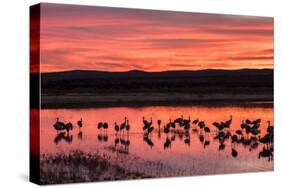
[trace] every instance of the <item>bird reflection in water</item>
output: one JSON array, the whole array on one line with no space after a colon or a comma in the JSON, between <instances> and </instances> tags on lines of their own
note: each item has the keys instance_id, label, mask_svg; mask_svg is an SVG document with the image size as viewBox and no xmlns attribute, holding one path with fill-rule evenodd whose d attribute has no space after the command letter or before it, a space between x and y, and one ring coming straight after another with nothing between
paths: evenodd
<instances>
[{"instance_id":1,"label":"bird reflection in water","mask_svg":"<svg viewBox=\"0 0 281 188\"><path fill-rule=\"evenodd\" d=\"M102 136L104 142L107 142L108 140L108 135L106 133L104 136L103 134L103 138Z\"/></svg>"},{"instance_id":2,"label":"bird reflection in water","mask_svg":"<svg viewBox=\"0 0 281 188\"><path fill-rule=\"evenodd\" d=\"M73 139L73 136L68 134L68 132L65 138L64 136L64 140L68 143L71 144Z\"/></svg>"},{"instance_id":3,"label":"bird reflection in water","mask_svg":"<svg viewBox=\"0 0 281 188\"><path fill-rule=\"evenodd\" d=\"M77 136L79 140L82 140L83 138L83 132L81 131L80 130Z\"/></svg>"},{"instance_id":4,"label":"bird reflection in water","mask_svg":"<svg viewBox=\"0 0 281 188\"><path fill-rule=\"evenodd\" d=\"M167 137L165 142L164 145L164 150L169 149L167 148L171 148L172 143L170 138Z\"/></svg>"},{"instance_id":5,"label":"bird reflection in water","mask_svg":"<svg viewBox=\"0 0 281 188\"><path fill-rule=\"evenodd\" d=\"M54 140L54 143L57 145L63 140L68 143L70 144L72 142L73 138L73 136L68 133L62 132L61 132L57 134Z\"/></svg>"},{"instance_id":6,"label":"bird reflection in water","mask_svg":"<svg viewBox=\"0 0 281 188\"><path fill-rule=\"evenodd\" d=\"M208 147L210 144L210 140L207 140L207 138L204 142L204 149Z\"/></svg>"},{"instance_id":7,"label":"bird reflection in water","mask_svg":"<svg viewBox=\"0 0 281 188\"><path fill-rule=\"evenodd\" d=\"M121 145L123 145L123 150L125 154L129 154L129 150L130 142L129 138L127 136L127 139L125 139L121 138L120 141Z\"/></svg>"},{"instance_id":8,"label":"bird reflection in water","mask_svg":"<svg viewBox=\"0 0 281 188\"><path fill-rule=\"evenodd\" d=\"M99 142L107 142L108 140L108 135L106 134L98 134L97 137Z\"/></svg>"},{"instance_id":9,"label":"bird reflection in water","mask_svg":"<svg viewBox=\"0 0 281 188\"><path fill-rule=\"evenodd\" d=\"M116 135L115 139L114 140L114 150L112 150L122 154L129 154L130 140L128 135L123 135L124 134L120 135Z\"/></svg>"},{"instance_id":10,"label":"bird reflection in water","mask_svg":"<svg viewBox=\"0 0 281 188\"><path fill-rule=\"evenodd\" d=\"M236 149L235 150L236 144L240 143L239 142L239 136L235 134L231 136L231 154L233 158L236 158L238 155L238 153Z\"/></svg>"},{"instance_id":11,"label":"bird reflection in water","mask_svg":"<svg viewBox=\"0 0 281 188\"><path fill-rule=\"evenodd\" d=\"M225 149L225 145L223 141L222 143L219 144L219 148L218 149L219 151L223 151Z\"/></svg>"},{"instance_id":12,"label":"bird reflection in water","mask_svg":"<svg viewBox=\"0 0 281 188\"><path fill-rule=\"evenodd\" d=\"M144 136L143 139L144 142L148 144L148 147L149 145L151 149L154 145L154 144L149 136Z\"/></svg>"},{"instance_id":13,"label":"bird reflection in water","mask_svg":"<svg viewBox=\"0 0 281 188\"><path fill-rule=\"evenodd\" d=\"M232 148L232 152L231 153L232 157L236 158L238 155L238 153L236 149L234 148Z\"/></svg>"},{"instance_id":14,"label":"bird reflection in water","mask_svg":"<svg viewBox=\"0 0 281 188\"><path fill-rule=\"evenodd\" d=\"M185 135L184 143L190 147L191 140L190 139L190 135L188 131Z\"/></svg>"},{"instance_id":15,"label":"bird reflection in water","mask_svg":"<svg viewBox=\"0 0 281 188\"><path fill-rule=\"evenodd\" d=\"M98 134L97 137L98 141L101 142L103 141L103 137L102 134Z\"/></svg>"},{"instance_id":16,"label":"bird reflection in water","mask_svg":"<svg viewBox=\"0 0 281 188\"><path fill-rule=\"evenodd\" d=\"M184 131L183 133L182 131L178 133L179 139L182 140L183 140L184 135Z\"/></svg>"},{"instance_id":17,"label":"bird reflection in water","mask_svg":"<svg viewBox=\"0 0 281 188\"><path fill-rule=\"evenodd\" d=\"M273 161L273 147L268 148L264 147L263 148L261 152L259 152L259 157L258 155L259 160L261 158L268 158L268 161Z\"/></svg>"},{"instance_id":18,"label":"bird reflection in water","mask_svg":"<svg viewBox=\"0 0 281 188\"><path fill-rule=\"evenodd\" d=\"M65 132L60 132L62 133L58 133L55 138L54 141L54 143L57 145L60 141L61 143L61 141L63 138L65 134Z\"/></svg>"},{"instance_id":19,"label":"bird reflection in water","mask_svg":"<svg viewBox=\"0 0 281 188\"><path fill-rule=\"evenodd\" d=\"M204 136L201 132L199 135L199 139L202 144L204 144L204 140L205 140Z\"/></svg>"}]
</instances>

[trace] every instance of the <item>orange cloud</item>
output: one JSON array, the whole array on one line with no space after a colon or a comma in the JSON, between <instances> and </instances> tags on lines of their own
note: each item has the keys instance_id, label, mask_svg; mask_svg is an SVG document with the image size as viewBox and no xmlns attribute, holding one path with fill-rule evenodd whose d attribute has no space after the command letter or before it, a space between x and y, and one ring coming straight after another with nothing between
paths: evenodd
<instances>
[{"instance_id":1,"label":"orange cloud","mask_svg":"<svg viewBox=\"0 0 281 188\"><path fill-rule=\"evenodd\" d=\"M262 68L273 68L273 18L208 14L190 13L180 12L114 8L83 6L48 4L42 4L41 11L41 72L47 72L62 71L78 69L109 71L125 71L136 69L147 71L180 70L185 69L193 70L214 68L219 69Z\"/></svg>"}]
</instances>

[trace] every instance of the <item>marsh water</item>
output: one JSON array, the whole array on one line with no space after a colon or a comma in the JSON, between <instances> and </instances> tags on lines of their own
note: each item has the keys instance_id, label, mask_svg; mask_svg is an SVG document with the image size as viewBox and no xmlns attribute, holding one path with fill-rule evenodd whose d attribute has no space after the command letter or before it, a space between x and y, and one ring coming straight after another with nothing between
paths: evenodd
<instances>
[{"instance_id":1,"label":"marsh water","mask_svg":"<svg viewBox=\"0 0 281 188\"><path fill-rule=\"evenodd\" d=\"M241 122L246 119L254 120L260 117L261 121L261 136L266 133L267 126L269 120L273 125L273 109L272 105L265 105L257 104L241 106L237 105L223 106L160 106L138 107L117 107L74 109L43 109L41 112L41 133L40 138L41 146L40 150L41 154L48 155L57 154L61 153L66 155L78 150L86 153L104 155L110 163L118 165L127 170L141 173L151 177L159 177L180 176L245 172L266 171L273 170L273 158L267 157L261 157L259 154L265 146L261 143L253 145L242 144L232 144L230 139L222 143L215 139L216 130L212 123L215 122L227 121L232 114L233 119L229 131L232 132L240 128ZM188 141L186 135L171 132L166 135L163 131L163 126L169 122L170 118L173 120L181 116L187 119L190 115L191 121L196 119L203 120L211 130L210 134L203 131L193 131L191 126ZM73 130L69 133L59 134L52 125L56 122L56 118L65 123L71 122L74 126ZM153 125L155 129L148 138L144 138L143 133L143 116L149 121L152 116ZM114 127L114 121L119 125L124 122L124 117L128 118L131 130L127 132L116 134ZM99 122L107 122L109 126L107 130L99 130L97 126ZM83 120L83 126L81 129L77 126L77 122L81 117ZM157 119L161 120L160 130L158 130ZM165 144L167 140L171 140L171 144L167 147Z\"/></svg>"}]
</instances>

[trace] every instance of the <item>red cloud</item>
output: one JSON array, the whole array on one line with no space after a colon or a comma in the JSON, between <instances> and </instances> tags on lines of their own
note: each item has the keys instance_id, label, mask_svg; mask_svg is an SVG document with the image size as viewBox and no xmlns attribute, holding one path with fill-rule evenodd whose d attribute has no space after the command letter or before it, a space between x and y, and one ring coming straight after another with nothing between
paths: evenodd
<instances>
[{"instance_id":1,"label":"red cloud","mask_svg":"<svg viewBox=\"0 0 281 188\"><path fill-rule=\"evenodd\" d=\"M147 71L157 71L183 69L198 69L219 68L223 69L252 68L273 68L273 19L262 17L236 16L213 14L206 14L164 11L110 8L100 7L65 5L42 4L41 15L41 72L48 72L81 69L109 71L125 71L136 69Z\"/></svg>"}]
</instances>

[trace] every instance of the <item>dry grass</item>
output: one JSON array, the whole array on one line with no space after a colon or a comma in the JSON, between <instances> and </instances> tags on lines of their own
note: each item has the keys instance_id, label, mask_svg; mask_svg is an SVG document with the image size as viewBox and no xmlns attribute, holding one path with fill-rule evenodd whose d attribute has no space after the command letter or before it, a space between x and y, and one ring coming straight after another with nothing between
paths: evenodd
<instances>
[{"instance_id":1,"label":"dry grass","mask_svg":"<svg viewBox=\"0 0 281 188\"><path fill-rule=\"evenodd\" d=\"M135 179L146 178L150 177L138 172L133 172L126 170L120 166L109 163L109 156L103 155L86 153L81 151L75 151L71 152L67 154L57 153L59 154L46 154L41 155L40 160L40 184L49 184L72 183L80 182L99 181L122 180Z\"/></svg>"}]
</instances>

